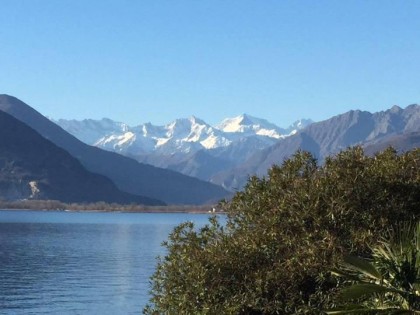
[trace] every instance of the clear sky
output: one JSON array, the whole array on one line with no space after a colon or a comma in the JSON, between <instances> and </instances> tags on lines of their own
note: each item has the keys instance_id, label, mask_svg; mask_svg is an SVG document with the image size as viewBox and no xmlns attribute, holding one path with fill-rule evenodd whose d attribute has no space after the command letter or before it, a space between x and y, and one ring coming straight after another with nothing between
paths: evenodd
<instances>
[{"instance_id":1,"label":"clear sky","mask_svg":"<svg viewBox=\"0 0 420 315\"><path fill-rule=\"evenodd\" d=\"M55 118L98 118L107 117L134 125L150 121L155 124L163 124L177 118L195 115L212 124L219 122L222 118L235 116L244 113L267 119L283 127L300 118L325 119L352 109L379 111L396 104L403 107L420 101L420 0L350 0L290 0L199 0L147 0L0 0L0 92L13 95L23 100L45 115Z\"/></svg>"}]
</instances>

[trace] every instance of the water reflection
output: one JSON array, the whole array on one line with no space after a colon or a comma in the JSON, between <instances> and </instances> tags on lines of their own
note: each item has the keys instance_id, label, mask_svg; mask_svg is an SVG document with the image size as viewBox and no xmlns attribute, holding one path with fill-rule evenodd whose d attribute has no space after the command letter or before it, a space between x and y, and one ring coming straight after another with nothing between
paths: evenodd
<instances>
[{"instance_id":1,"label":"water reflection","mask_svg":"<svg viewBox=\"0 0 420 315\"><path fill-rule=\"evenodd\" d=\"M155 257L164 251L160 246L175 225L190 219L201 226L207 222L208 215L170 214L83 213L16 211L0 211L0 241L0 314L138 314L148 299L149 278L155 267Z\"/></svg>"}]
</instances>

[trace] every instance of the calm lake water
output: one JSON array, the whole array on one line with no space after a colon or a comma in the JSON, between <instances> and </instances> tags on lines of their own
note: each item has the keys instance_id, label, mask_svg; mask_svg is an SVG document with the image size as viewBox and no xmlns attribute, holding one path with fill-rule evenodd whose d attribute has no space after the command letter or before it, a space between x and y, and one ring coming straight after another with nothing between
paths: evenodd
<instances>
[{"instance_id":1,"label":"calm lake water","mask_svg":"<svg viewBox=\"0 0 420 315\"><path fill-rule=\"evenodd\" d=\"M127 213L15 211L0 211L0 314L140 314L148 299L149 279L154 270L157 256L165 251L160 245L177 224L191 220L199 226L206 224L209 216L205 214L161 214Z\"/></svg>"}]
</instances>

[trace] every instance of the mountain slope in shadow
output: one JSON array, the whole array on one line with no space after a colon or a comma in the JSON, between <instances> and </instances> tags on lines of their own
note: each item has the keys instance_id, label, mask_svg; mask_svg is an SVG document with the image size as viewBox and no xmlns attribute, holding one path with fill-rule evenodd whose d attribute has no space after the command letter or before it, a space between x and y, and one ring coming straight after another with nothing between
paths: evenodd
<instances>
[{"instance_id":1,"label":"mountain slope in shadow","mask_svg":"<svg viewBox=\"0 0 420 315\"><path fill-rule=\"evenodd\" d=\"M33 128L44 137L65 150L78 159L85 168L92 172L104 175L112 180L120 190L130 193L164 201L169 204L202 204L217 201L228 196L229 192L219 186L171 171L140 163L132 159L85 144L78 140L25 103L14 97L2 94L0 98L0 110L8 113Z\"/></svg>"},{"instance_id":2,"label":"mountain slope in shadow","mask_svg":"<svg viewBox=\"0 0 420 315\"><path fill-rule=\"evenodd\" d=\"M6 113L0 111L0 198L7 200L33 199L42 200L50 199L65 202L77 202L81 203L102 201L112 203L119 203L123 204L136 203L151 205L162 205L163 202L149 198L134 195L118 190L114 183L104 176L89 172L79 162L66 151L47 140L30 127Z\"/></svg>"}]
</instances>

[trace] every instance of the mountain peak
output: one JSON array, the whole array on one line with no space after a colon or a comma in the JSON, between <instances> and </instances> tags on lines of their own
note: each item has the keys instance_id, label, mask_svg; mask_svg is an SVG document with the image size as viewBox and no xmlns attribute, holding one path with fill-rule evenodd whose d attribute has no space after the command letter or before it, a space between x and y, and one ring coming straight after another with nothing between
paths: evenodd
<instances>
[{"instance_id":1,"label":"mountain peak","mask_svg":"<svg viewBox=\"0 0 420 315\"><path fill-rule=\"evenodd\" d=\"M20 100L13 96L6 94L0 94L0 100L3 102L7 100L8 101L20 101Z\"/></svg>"},{"instance_id":2,"label":"mountain peak","mask_svg":"<svg viewBox=\"0 0 420 315\"><path fill-rule=\"evenodd\" d=\"M390 112L393 113L397 113L403 110L402 109L402 108L397 105L393 105L390 109Z\"/></svg>"},{"instance_id":3,"label":"mountain peak","mask_svg":"<svg viewBox=\"0 0 420 315\"><path fill-rule=\"evenodd\" d=\"M242 114L242 115L231 118L224 119L217 127L219 129L224 132L232 133L247 133L249 132L258 133L259 130L271 130L276 131L277 134L280 130L280 128L274 124L269 122L264 119L254 117L247 114Z\"/></svg>"},{"instance_id":4,"label":"mountain peak","mask_svg":"<svg viewBox=\"0 0 420 315\"><path fill-rule=\"evenodd\" d=\"M206 125L208 124L201 119L193 115L189 117L189 121L194 124L205 125Z\"/></svg>"},{"instance_id":5,"label":"mountain peak","mask_svg":"<svg viewBox=\"0 0 420 315\"><path fill-rule=\"evenodd\" d=\"M258 121L259 119L249 115L245 113L237 117L239 118L242 125L252 125L258 123Z\"/></svg>"},{"instance_id":6,"label":"mountain peak","mask_svg":"<svg viewBox=\"0 0 420 315\"><path fill-rule=\"evenodd\" d=\"M5 94L0 94L0 110L6 111L13 115L20 115L29 116L35 113L39 114L37 111L32 108L28 106L23 102L17 98L13 96Z\"/></svg>"},{"instance_id":7,"label":"mountain peak","mask_svg":"<svg viewBox=\"0 0 420 315\"><path fill-rule=\"evenodd\" d=\"M204 125L208 126L208 124L201 119L193 115L186 118L180 118L176 119L170 123L165 126L168 128L172 128L176 127L177 128L181 127L188 128L193 125L197 124L200 125Z\"/></svg>"}]
</instances>

